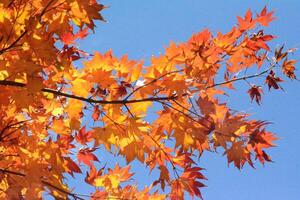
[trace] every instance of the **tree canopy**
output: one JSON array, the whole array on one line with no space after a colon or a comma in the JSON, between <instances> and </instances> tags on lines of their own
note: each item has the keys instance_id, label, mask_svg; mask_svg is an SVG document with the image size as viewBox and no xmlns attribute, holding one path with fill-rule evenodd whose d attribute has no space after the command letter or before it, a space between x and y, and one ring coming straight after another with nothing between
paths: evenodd
<instances>
[{"instance_id":1,"label":"tree canopy","mask_svg":"<svg viewBox=\"0 0 300 200\"><path fill-rule=\"evenodd\" d=\"M275 135L266 129L269 122L262 120L253 120L248 113L240 112L230 108L224 97L229 93L238 95L241 91L235 88L235 82L245 82L249 87L249 100L260 104L264 91L282 89L281 82L288 79L296 79L295 70L296 60L290 59L295 49L282 46L276 49L269 47L269 42L275 38L271 33L265 33L264 29L274 18L273 11L268 11L266 7L254 15L249 9L243 17L237 17L237 22L229 32L213 34L207 29L194 34L186 42L170 44L161 55L151 58L151 64L146 67L142 61L130 60L127 56L115 57L112 51L104 52L86 52L78 48L77 43L95 31L95 20L105 21L101 14L106 7L94 0L0 0L0 7L0 153L0 199L41 199L45 193L57 199L183 199L185 195L202 198L200 189L204 187L206 178L201 167L197 161L205 151L217 151L227 157L228 163L240 169L247 164L254 168L256 161L262 164L272 161L266 150L274 145ZM131 168L132 160L138 160L141 166L146 166L149 170L158 169L160 174L156 181L141 190ZM95 187L93 194L78 194L68 187L67 174L74 178L74 173L81 173L86 177L79 181ZM108 166L96 153L100 147L113 156L117 156L126 160L127 165ZM155 115L154 120L148 120L147 115ZM156 112L151 114L153 105Z\"/></svg>"}]
</instances>

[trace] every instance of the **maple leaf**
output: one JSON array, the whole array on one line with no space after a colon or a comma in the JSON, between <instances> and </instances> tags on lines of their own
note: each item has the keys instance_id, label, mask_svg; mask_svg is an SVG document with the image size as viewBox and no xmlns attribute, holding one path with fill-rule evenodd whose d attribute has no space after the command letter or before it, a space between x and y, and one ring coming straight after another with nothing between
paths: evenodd
<instances>
[{"instance_id":1,"label":"maple leaf","mask_svg":"<svg viewBox=\"0 0 300 200\"><path fill-rule=\"evenodd\" d=\"M84 29L79 31L75 34L75 38L77 38L84 39L88 34L88 27L84 28Z\"/></svg>"},{"instance_id":2,"label":"maple leaf","mask_svg":"<svg viewBox=\"0 0 300 200\"><path fill-rule=\"evenodd\" d=\"M129 165L125 167L122 168L117 164L113 170L111 169L110 168L109 173L114 174L118 174L119 180L120 181L122 182L127 181L134 175L134 173L130 173L130 170L131 166Z\"/></svg>"},{"instance_id":3,"label":"maple leaf","mask_svg":"<svg viewBox=\"0 0 300 200\"><path fill-rule=\"evenodd\" d=\"M97 121L101 112L102 111L100 111L98 106L95 106L94 109L92 116L93 120L96 121Z\"/></svg>"},{"instance_id":4,"label":"maple leaf","mask_svg":"<svg viewBox=\"0 0 300 200\"><path fill-rule=\"evenodd\" d=\"M100 168L97 172L97 170L94 165L91 165L90 168L89 172L86 172L85 182L87 182L89 184L93 185L94 181L97 177L102 176L103 172L103 171L105 167Z\"/></svg>"},{"instance_id":5,"label":"maple leaf","mask_svg":"<svg viewBox=\"0 0 300 200\"><path fill-rule=\"evenodd\" d=\"M288 60L286 58L282 64L282 70L285 75L291 79L296 79L296 76L294 72L296 68L295 67L296 60Z\"/></svg>"},{"instance_id":6,"label":"maple leaf","mask_svg":"<svg viewBox=\"0 0 300 200\"><path fill-rule=\"evenodd\" d=\"M282 82L284 81L280 78L275 76L275 74L273 70L271 70L269 74L266 78L265 82L266 82L269 88L269 90L273 87L275 89L280 89L278 88L282 89L280 85L278 85L278 82Z\"/></svg>"},{"instance_id":7,"label":"maple leaf","mask_svg":"<svg viewBox=\"0 0 300 200\"><path fill-rule=\"evenodd\" d=\"M144 154L145 154L144 150L145 150L143 146L143 142L131 142L130 144L125 146L120 152L121 154L125 156L127 164L128 163L129 163L135 159L136 158L142 162L144 162L145 158Z\"/></svg>"},{"instance_id":8,"label":"maple leaf","mask_svg":"<svg viewBox=\"0 0 300 200\"><path fill-rule=\"evenodd\" d=\"M255 101L258 103L256 104L260 104L261 98L261 93L263 93L263 92L260 86L253 85L248 91L249 95L250 95L251 101L255 98Z\"/></svg>"},{"instance_id":9,"label":"maple leaf","mask_svg":"<svg viewBox=\"0 0 300 200\"><path fill-rule=\"evenodd\" d=\"M206 179L201 173L200 171L204 169L203 168L197 167L187 167L178 180L173 181L171 186L172 188L171 195L171 199L176 199L176 197L180 197L182 198L184 190L188 192L192 197L196 196L200 198L201 199L203 199L200 190L200 188L205 187L205 185L197 180L198 179Z\"/></svg>"},{"instance_id":10,"label":"maple leaf","mask_svg":"<svg viewBox=\"0 0 300 200\"><path fill-rule=\"evenodd\" d=\"M61 41L62 41L64 45L70 45L75 44L75 40L79 38L80 39L84 39L88 34L88 27L87 27L84 29L79 31L75 34L73 34L72 30L71 32L67 32L61 35L60 38L61 36Z\"/></svg>"},{"instance_id":11,"label":"maple leaf","mask_svg":"<svg viewBox=\"0 0 300 200\"><path fill-rule=\"evenodd\" d=\"M273 143L273 141L277 139L271 132L267 132L265 129L261 130L257 129L251 134L249 143L254 144L258 144L258 143L262 146L260 147L268 148L274 146Z\"/></svg>"},{"instance_id":12,"label":"maple leaf","mask_svg":"<svg viewBox=\"0 0 300 200\"><path fill-rule=\"evenodd\" d=\"M65 32L62 36L61 34L61 39L64 44L67 45L75 44L74 40L76 39L72 33L70 32L66 33Z\"/></svg>"},{"instance_id":13,"label":"maple leaf","mask_svg":"<svg viewBox=\"0 0 300 200\"><path fill-rule=\"evenodd\" d=\"M159 166L160 174L159 180L161 184L161 188L164 192L165 188L165 182L168 182L170 179L169 171L168 170L165 166L161 165Z\"/></svg>"},{"instance_id":14,"label":"maple leaf","mask_svg":"<svg viewBox=\"0 0 300 200\"><path fill-rule=\"evenodd\" d=\"M65 158L67 170L68 173L74 177L73 172L80 173L82 173L81 169L79 167L74 161L69 158Z\"/></svg>"},{"instance_id":15,"label":"maple leaf","mask_svg":"<svg viewBox=\"0 0 300 200\"><path fill-rule=\"evenodd\" d=\"M121 81L121 84L115 88L116 90L116 94L121 97L126 95L127 93L127 88L132 88L131 84L124 81Z\"/></svg>"},{"instance_id":16,"label":"maple leaf","mask_svg":"<svg viewBox=\"0 0 300 200\"><path fill-rule=\"evenodd\" d=\"M173 160L174 164L179 165L179 166L184 168L187 164L188 165L196 164L191 158L192 155L188 153L186 153L178 152L176 156L176 157L173 158Z\"/></svg>"},{"instance_id":17,"label":"maple leaf","mask_svg":"<svg viewBox=\"0 0 300 200\"><path fill-rule=\"evenodd\" d=\"M74 94L81 96L88 96L89 94L90 89L91 87L91 83L86 80L86 79L81 78L77 78L73 81L72 82L72 86L73 84L72 90Z\"/></svg>"},{"instance_id":18,"label":"maple leaf","mask_svg":"<svg viewBox=\"0 0 300 200\"><path fill-rule=\"evenodd\" d=\"M248 146L249 150L255 149L254 150L256 154L256 158L258 158L261 163L264 164L265 161L272 162L271 158L270 157L263 149L274 147L273 141L278 139L270 132L268 132L264 129L261 130L257 129L250 135L249 145L251 146Z\"/></svg>"},{"instance_id":19,"label":"maple leaf","mask_svg":"<svg viewBox=\"0 0 300 200\"><path fill-rule=\"evenodd\" d=\"M129 172L130 168L130 166L125 166L127 167L122 168L117 164L114 169L108 169L108 173L105 175L100 176L98 175L93 181L93 185L97 187L101 187L100 186L105 188L112 189L117 188L120 184L122 182L128 181L133 175L134 174Z\"/></svg>"},{"instance_id":20,"label":"maple leaf","mask_svg":"<svg viewBox=\"0 0 300 200\"><path fill-rule=\"evenodd\" d=\"M244 20L243 18L239 16L237 17L239 25L239 29L242 31L244 31L248 29L252 29L255 25L256 21L252 19L252 13L250 9L249 8L245 15Z\"/></svg>"},{"instance_id":21,"label":"maple leaf","mask_svg":"<svg viewBox=\"0 0 300 200\"><path fill-rule=\"evenodd\" d=\"M270 49L268 45L262 40L249 40L247 43L247 47L255 51L257 51L261 49L266 49L264 50L270 51Z\"/></svg>"},{"instance_id":22,"label":"maple leaf","mask_svg":"<svg viewBox=\"0 0 300 200\"><path fill-rule=\"evenodd\" d=\"M74 137L69 135L58 135L57 139L58 143L59 146L64 149L70 149L75 147L74 143L73 145L72 143L74 139Z\"/></svg>"},{"instance_id":23,"label":"maple leaf","mask_svg":"<svg viewBox=\"0 0 300 200\"><path fill-rule=\"evenodd\" d=\"M179 181L181 180L174 180L173 182L172 180L171 187L170 199L172 200L183 199L184 191L184 186L182 182Z\"/></svg>"},{"instance_id":24,"label":"maple leaf","mask_svg":"<svg viewBox=\"0 0 300 200\"><path fill-rule=\"evenodd\" d=\"M257 21L258 22L263 26L268 26L270 22L274 20L276 18L273 15L274 12L272 11L268 13L267 11L267 7L265 6L261 12L259 16L258 14Z\"/></svg>"},{"instance_id":25,"label":"maple leaf","mask_svg":"<svg viewBox=\"0 0 300 200\"><path fill-rule=\"evenodd\" d=\"M78 142L83 145L85 145L87 143L92 141L93 139L92 134L93 136L92 131L86 131L86 126L83 126L76 135L75 137L77 141Z\"/></svg>"},{"instance_id":26,"label":"maple leaf","mask_svg":"<svg viewBox=\"0 0 300 200\"><path fill-rule=\"evenodd\" d=\"M198 167L189 167L187 168L186 168L184 172L181 176L182 178L193 179L202 179L207 180L207 179L200 171L204 170L204 168Z\"/></svg>"},{"instance_id":27,"label":"maple leaf","mask_svg":"<svg viewBox=\"0 0 300 200\"><path fill-rule=\"evenodd\" d=\"M267 53L274 51L269 42L276 37L261 30L255 33L249 32L258 25L266 26L274 19L273 11L268 12L266 7L254 17L249 8L244 17L238 17L238 24L225 33L214 34L207 29L194 34L187 41L176 44L172 42L160 56L152 56L150 66L144 66L143 62L128 59L127 55L116 57L110 50L103 54L97 52L90 54L80 49L76 44L77 40L86 38L90 30L94 31L96 20L104 20L99 12L106 8L95 0L49 0L11 1L5 0L0 3L0 91L0 191L0 199L40 199L42 194L46 192L55 199L83 199L65 184L66 172L78 181L74 173L81 173L87 168L85 182L95 187L91 199L105 199L117 197L124 199L183 199L187 196L202 198L201 190L206 179L196 161L196 157L200 158L205 151L224 149L229 164L233 162L240 170L247 161L253 168L252 158L256 159L262 164L272 161L266 150L274 146L275 135L266 129L267 121L248 120L248 114L242 114L232 110L227 103L228 95L224 86L233 89L234 82L267 75L265 82L269 88L279 89L282 80L272 69L282 61L281 67L283 74L291 79L295 79L296 60L289 60L291 54L295 49L284 50L283 46L275 50L274 58L268 60ZM155 167L160 171L158 179L143 189L129 182L134 178L134 173L130 172L130 165L119 167L120 158L124 158L128 164L137 159L139 164L148 166L151 172ZM94 152L102 146L104 155L113 155L117 162L114 169L103 167L97 168L98 158ZM262 89L258 85L259 79L248 91L251 101L261 102ZM93 127L89 124L81 125L93 118ZM159 183L161 188L153 192L153 187ZM152 104L156 113L151 116ZM84 59L83 67L77 62ZM257 74L247 74L257 69ZM225 71L224 81L220 77ZM263 69L263 64L270 67ZM263 63L266 59L271 63ZM74 155L79 162L73 160ZM256 69L250 68L257 65Z\"/></svg>"},{"instance_id":28,"label":"maple leaf","mask_svg":"<svg viewBox=\"0 0 300 200\"><path fill-rule=\"evenodd\" d=\"M241 169L247 160L251 166L252 164L250 158L250 154L245 146L243 141L238 141L240 142L234 142L230 148L223 153L226 154L227 154L228 164L229 164L232 162L234 162L234 165L239 169Z\"/></svg>"},{"instance_id":29,"label":"maple leaf","mask_svg":"<svg viewBox=\"0 0 300 200\"><path fill-rule=\"evenodd\" d=\"M79 162L82 162L88 166L92 166L93 161L99 161L98 158L91 152L93 152L98 148L91 148L93 149L86 148L84 149L79 150L77 154L77 158Z\"/></svg>"}]
</instances>

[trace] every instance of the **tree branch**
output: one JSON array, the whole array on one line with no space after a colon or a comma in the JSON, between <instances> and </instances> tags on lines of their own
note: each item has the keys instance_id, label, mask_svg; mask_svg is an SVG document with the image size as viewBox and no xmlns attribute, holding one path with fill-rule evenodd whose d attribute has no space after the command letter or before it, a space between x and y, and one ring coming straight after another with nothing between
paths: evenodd
<instances>
[{"instance_id":1,"label":"tree branch","mask_svg":"<svg viewBox=\"0 0 300 200\"><path fill-rule=\"evenodd\" d=\"M2 169L0 167L0 172L8 174L11 174L19 176L25 177L26 175L22 173L11 171L12 170Z\"/></svg>"},{"instance_id":2,"label":"tree branch","mask_svg":"<svg viewBox=\"0 0 300 200\"><path fill-rule=\"evenodd\" d=\"M45 185L54 189L67 195L71 196L75 199L81 200L85 200L83 198L79 197L78 196L78 195L67 191L52 184L44 180L41 180L41 182ZM16 175L17 176L26 177L26 175L22 173L9 170L5 169L1 169L0 167L0 172L8 174Z\"/></svg>"},{"instance_id":3,"label":"tree branch","mask_svg":"<svg viewBox=\"0 0 300 200\"><path fill-rule=\"evenodd\" d=\"M206 87L205 89L213 88L214 87L229 84L227 83L237 82L235 81L245 80L253 78L258 77L270 71L276 66L277 62L276 62L272 64L271 65L271 66L265 70L259 73L251 75L239 77L238 78L234 78L230 80L214 84Z\"/></svg>"},{"instance_id":4,"label":"tree branch","mask_svg":"<svg viewBox=\"0 0 300 200\"><path fill-rule=\"evenodd\" d=\"M122 100L100 100L78 96L66 93L51 89L47 88L45 88L41 89L42 92L51 93L55 95L62 96L69 98L75 99L90 103L101 104L129 104L142 102L153 101L157 101L155 102L162 101L166 101L178 98L178 97L179 96L175 95L164 97L152 97L140 99L127 100L126 98ZM0 81L0 85L8 86L21 87L26 87L26 84L12 81L2 80Z\"/></svg>"},{"instance_id":5,"label":"tree branch","mask_svg":"<svg viewBox=\"0 0 300 200\"><path fill-rule=\"evenodd\" d=\"M2 54L6 51L12 48L24 37L27 32L27 30L25 30L18 38L7 47L4 48L0 50L0 56Z\"/></svg>"}]
</instances>

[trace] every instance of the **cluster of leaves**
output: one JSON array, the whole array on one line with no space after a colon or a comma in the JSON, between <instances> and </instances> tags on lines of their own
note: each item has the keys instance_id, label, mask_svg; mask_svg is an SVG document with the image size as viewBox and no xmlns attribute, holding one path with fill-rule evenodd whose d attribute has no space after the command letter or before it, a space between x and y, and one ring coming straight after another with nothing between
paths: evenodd
<instances>
[{"instance_id":1,"label":"cluster of leaves","mask_svg":"<svg viewBox=\"0 0 300 200\"><path fill-rule=\"evenodd\" d=\"M294 49L284 51L283 47L275 51L274 57L268 58L269 49L268 42L274 39L273 35L266 34L261 30L254 34L254 30L266 26L274 19L273 14L265 8L254 18L249 9L244 18L238 16L238 24L227 33L217 33L215 37L208 29L195 34L186 42L178 44L171 43L164 54L152 58L150 66L144 66L142 62L130 60L126 57L117 58L109 51L105 53L95 52L93 56L77 48L76 43L77 39L84 39L95 27L94 20L104 20L99 12L105 8L94 0L0 0L0 6L0 111L0 197L12 199L24 198L29 199L40 199L45 191L57 199L72 197L76 199L103 199L117 197L123 199L184 199L184 193L202 198L200 190L205 179L195 159L205 151L215 151L223 149L229 164L233 162L237 168L241 168L247 163L252 167L256 158L263 164L271 159L264 149L274 146L273 141L277 138L265 129L268 122L248 119L248 114L232 111L225 102L220 101L226 89L234 89L234 82L247 80L266 75L265 82L269 88L280 89L279 83L284 80L278 76L284 75L291 79L295 79L295 60L289 60L288 56ZM100 160L96 150L101 147L110 153L125 158L129 165L135 159L152 170L156 168L161 171L158 179L142 190L129 183L134 177L129 166L105 166L105 160ZM80 195L72 192L64 180L67 173L73 176L75 172L86 174L84 182L95 187L95 192L90 195ZM262 89L257 83L251 85L248 92L251 98L260 104ZM154 104L162 104L154 121L146 121L147 111ZM78 69L74 66L74 60L84 59L82 68ZM250 75L246 74L249 67L258 70L256 74ZM215 77L225 68L224 80ZM169 193L164 195L165 186L169 188ZM244 72L245 76L238 77L239 72ZM86 123L83 119L90 119L90 123Z\"/></svg>"}]
</instances>

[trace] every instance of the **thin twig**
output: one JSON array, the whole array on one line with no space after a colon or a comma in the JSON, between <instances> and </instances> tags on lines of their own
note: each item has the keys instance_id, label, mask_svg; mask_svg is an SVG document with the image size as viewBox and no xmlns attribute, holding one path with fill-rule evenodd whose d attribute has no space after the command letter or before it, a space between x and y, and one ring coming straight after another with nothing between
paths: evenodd
<instances>
[{"instance_id":1,"label":"thin twig","mask_svg":"<svg viewBox=\"0 0 300 200\"><path fill-rule=\"evenodd\" d=\"M210 129L210 127L209 127L205 124L204 124L199 121L195 119L189 115L178 109L169 104L166 103L162 101L158 101L162 104L165 105L170 108L180 113L193 121L203 126L208 129Z\"/></svg>"},{"instance_id":2,"label":"thin twig","mask_svg":"<svg viewBox=\"0 0 300 200\"><path fill-rule=\"evenodd\" d=\"M268 72L273 69L276 65L278 63L272 63L270 67L263 71L259 73L251 75L239 77L238 78L234 78L230 80L214 84L206 87L205 89L213 88L214 87L223 85L234 82L242 80L245 80L253 78L258 77Z\"/></svg>"},{"instance_id":3,"label":"thin twig","mask_svg":"<svg viewBox=\"0 0 300 200\"><path fill-rule=\"evenodd\" d=\"M179 106L185 110L197 116L198 117L202 117L202 116L195 112L183 106L178 102L174 99L170 100L172 101Z\"/></svg>"},{"instance_id":4,"label":"thin twig","mask_svg":"<svg viewBox=\"0 0 300 200\"><path fill-rule=\"evenodd\" d=\"M184 70L175 70L177 71L172 71L162 75L155 79L154 79L151 81L135 89L129 94L125 98L124 100L128 100L134 93L143 88L153 83L166 76L172 74L181 72Z\"/></svg>"}]
</instances>

